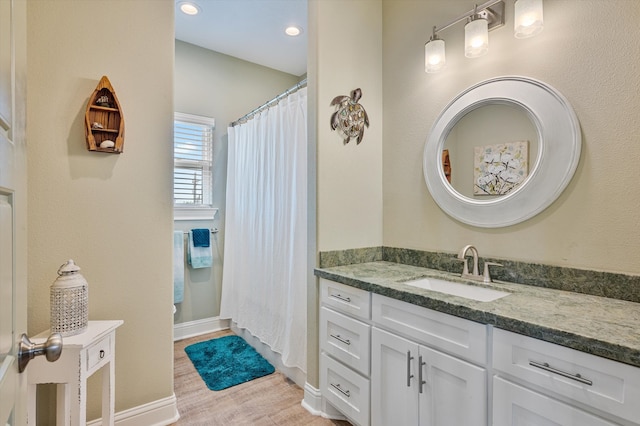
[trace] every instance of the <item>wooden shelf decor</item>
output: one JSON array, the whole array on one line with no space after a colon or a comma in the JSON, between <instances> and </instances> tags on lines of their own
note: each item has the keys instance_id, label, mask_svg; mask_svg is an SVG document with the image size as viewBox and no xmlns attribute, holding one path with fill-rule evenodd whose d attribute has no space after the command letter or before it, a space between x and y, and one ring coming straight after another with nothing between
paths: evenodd
<instances>
[{"instance_id":1,"label":"wooden shelf decor","mask_svg":"<svg viewBox=\"0 0 640 426\"><path fill-rule=\"evenodd\" d=\"M88 151L93 151L119 154L123 152L124 138L124 118L121 107L114 90L108 78L103 76L90 98L87 105L85 117L85 128L87 147Z\"/></svg>"}]
</instances>

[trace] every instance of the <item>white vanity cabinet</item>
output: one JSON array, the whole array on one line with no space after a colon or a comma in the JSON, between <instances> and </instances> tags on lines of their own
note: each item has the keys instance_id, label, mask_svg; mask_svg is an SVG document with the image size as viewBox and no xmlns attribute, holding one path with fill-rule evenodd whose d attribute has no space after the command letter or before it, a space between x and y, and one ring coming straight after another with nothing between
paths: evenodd
<instances>
[{"instance_id":1,"label":"white vanity cabinet","mask_svg":"<svg viewBox=\"0 0 640 426\"><path fill-rule=\"evenodd\" d=\"M493 339L493 417L495 426L510 425L577 425L581 426L620 425L640 425L640 369L635 367L532 338L494 328Z\"/></svg>"},{"instance_id":2,"label":"white vanity cabinet","mask_svg":"<svg viewBox=\"0 0 640 426\"><path fill-rule=\"evenodd\" d=\"M324 399L356 425L449 426L487 425L487 326L321 278L320 283L320 389Z\"/></svg>"},{"instance_id":3,"label":"white vanity cabinet","mask_svg":"<svg viewBox=\"0 0 640 426\"><path fill-rule=\"evenodd\" d=\"M320 278L320 296L321 302L319 336L321 353L320 358L320 389L324 399L346 416L356 425L365 426L370 423L370 329L371 296L369 292Z\"/></svg>"},{"instance_id":4,"label":"white vanity cabinet","mask_svg":"<svg viewBox=\"0 0 640 426\"><path fill-rule=\"evenodd\" d=\"M482 364L486 363L486 326L427 309L397 300L374 294L372 301L372 349L371 372L371 425L412 425L446 426L487 425L487 372ZM482 365L477 365L457 357L463 356ZM445 347L449 353L442 352Z\"/></svg>"},{"instance_id":5,"label":"white vanity cabinet","mask_svg":"<svg viewBox=\"0 0 640 426\"><path fill-rule=\"evenodd\" d=\"M448 426L640 426L640 368L465 319L320 278L320 391L325 401L342 413L355 425Z\"/></svg>"}]
</instances>

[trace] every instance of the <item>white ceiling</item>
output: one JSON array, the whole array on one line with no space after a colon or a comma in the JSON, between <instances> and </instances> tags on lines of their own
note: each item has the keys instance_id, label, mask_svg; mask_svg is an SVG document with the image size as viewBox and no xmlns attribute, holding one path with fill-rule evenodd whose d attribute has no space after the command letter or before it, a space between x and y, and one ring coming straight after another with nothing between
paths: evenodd
<instances>
[{"instance_id":1,"label":"white ceiling","mask_svg":"<svg viewBox=\"0 0 640 426\"><path fill-rule=\"evenodd\" d=\"M185 0L183 1L195 4L201 11L195 16L186 15L180 11L179 5L183 0L176 0L175 25L175 38L199 46L297 76L303 75L307 68L307 0ZM302 28L302 34L296 37L287 36L284 32L285 28L292 25Z\"/></svg>"}]
</instances>

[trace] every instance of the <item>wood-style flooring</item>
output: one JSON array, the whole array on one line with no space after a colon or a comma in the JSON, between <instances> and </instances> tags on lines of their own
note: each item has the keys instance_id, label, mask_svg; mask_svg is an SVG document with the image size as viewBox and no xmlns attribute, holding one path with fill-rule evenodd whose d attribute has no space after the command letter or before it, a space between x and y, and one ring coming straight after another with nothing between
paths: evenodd
<instances>
[{"instance_id":1,"label":"wood-style flooring","mask_svg":"<svg viewBox=\"0 0 640 426\"><path fill-rule=\"evenodd\" d=\"M286 425L296 426L301 425L309 426L336 425L347 426L351 424L343 421L335 421L312 415L301 406L304 391L279 372L220 391L212 391L208 389L184 351L185 347L194 343L231 334L231 331L222 331L178 341L174 345L174 387L180 419L170 426L218 426L252 425L261 426Z\"/></svg>"}]
</instances>

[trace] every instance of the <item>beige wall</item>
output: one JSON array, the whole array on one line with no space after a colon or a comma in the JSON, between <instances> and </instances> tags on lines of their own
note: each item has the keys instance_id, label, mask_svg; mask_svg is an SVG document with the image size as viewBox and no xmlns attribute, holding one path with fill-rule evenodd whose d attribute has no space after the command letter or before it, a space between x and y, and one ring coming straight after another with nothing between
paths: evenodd
<instances>
[{"instance_id":1,"label":"beige wall","mask_svg":"<svg viewBox=\"0 0 640 426\"><path fill-rule=\"evenodd\" d=\"M635 160L640 157L640 121L637 117L640 106L640 69L637 64L640 53L640 5L634 0L569 0L544 2L545 30L535 38L518 40L513 37L513 2L506 1L506 26L490 32L489 53L480 59L466 59L463 53L463 23L441 32L447 48L447 69L439 74L425 74L423 47L433 25L440 26L471 8L471 2L455 0L420 1L384 0L384 19L384 245L434 251L456 252L466 244L475 243L481 255L564 266L636 274L640 273L640 228L638 220L640 197L637 182L640 172ZM422 152L428 132L435 119L451 98L472 84L499 75L523 75L544 81L559 90L571 103L581 123L583 142L580 163L572 182L556 202L538 216L516 226L491 230L476 228L456 222L441 211L428 193L422 174ZM346 210L344 215L354 215L354 210Z\"/></svg>"},{"instance_id":2,"label":"beige wall","mask_svg":"<svg viewBox=\"0 0 640 426\"><path fill-rule=\"evenodd\" d=\"M317 51L308 53L316 55L317 98L315 108L317 116L317 180L317 207L318 249L322 251L362 247L379 246L382 242L382 134L383 125L382 102L382 27L382 0L354 0L347 2L340 0L315 0L317 27ZM329 103L338 95L349 95L350 91L358 87L362 89L362 98L360 102L368 113L370 127L365 129L363 141L357 146L354 139L345 146L340 135L329 127L331 114L336 110Z\"/></svg>"},{"instance_id":3,"label":"beige wall","mask_svg":"<svg viewBox=\"0 0 640 426\"><path fill-rule=\"evenodd\" d=\"M316 198L311 200L310 209L316 206L315 236L310 236L310 242L317 238L316 251L323 251L362 247L380 246L382 242L382 53L382 2L378 0L309 0L309 38L308 69L310 85L309 92L309 124L310 152L315 152L315 171L313 163L310 180L317 179L315 188L310 188L310 199L316 191ZM329 128L330 118L335 109L329 105L334 96L349 95L350 91L358 87L362 89L363 95L360 101L368 113L370 127L365 130L363 141L357 146L354 139L345 146L341 137ZM318 345L317 340L318 298L315 280L311 276L308 291L307 382L318 388Z\"/></svg>"},{"instance_id":4,"label":"beige wall","mask_svg":"<svg viewBox=\"0 0 640 426\"><path fill-rule=\"evenodd\" d=\"M174 4L172 0L143 0L45 1L29 0L28 5L28 230L29 334L49 328L49 288L60 264L70 258L76 260L89 284L89 319L123 319L125 324L117 330L116 368L116 412L171 396L173 392L172 303L172 155ZM87 152L83 124L86 103L102 75L107 75L115 89L124 113L125 123L124 154L118 155ZM88 398L94 403L99 401L93 385ZM88 418L100 417L93 403Z\"/></svg>"},{"instance_id":5,"label":"beige wall","mask_svg":"<svg viewBox=\"0 0 640 426\"><path fill-rule=\"evenodd\" d=\"M220 230L214 237L213 253L214 261L213 268L197 269L186 268L184 303L177 304L176 323L180 323L219 316L222 273L222 264L224 239L228 130L228 125L250 111L275 97L296 84L301 78L180 41L175 41L175 110L179 112L207 116L215 118L214 147L213 205L220 210L214 221L176 221L175 228L186 230L196 227L216 227Z\"/></svg>"}]
</instances>

